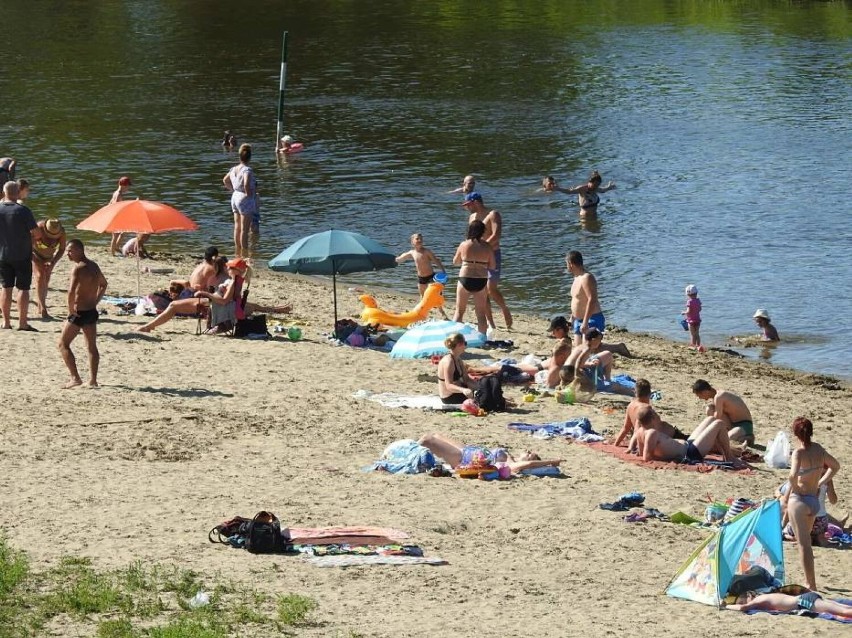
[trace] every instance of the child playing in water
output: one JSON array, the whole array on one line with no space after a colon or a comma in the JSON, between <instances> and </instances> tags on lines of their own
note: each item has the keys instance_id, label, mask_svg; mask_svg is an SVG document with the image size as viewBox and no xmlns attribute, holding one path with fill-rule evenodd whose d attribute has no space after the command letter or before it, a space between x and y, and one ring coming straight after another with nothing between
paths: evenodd
<instances>
[{"instance_id":1,"label":"child playing in water","mask_svg":"<svg viewBox=\"0 0 852 638\"><path fill-rule=\"evenodd\" d=\"M690 348L695 348L702 352L704 351L700 338L699 330L701 321L700 313L702 308L701 302L698 298L698 288L693 284L686 286L685 293L687 297L686 309L681 313L685 318L690 334Z\"/></svg>"},{"instance_id":2,"label":"child playing in water","mask_svg":"<svg viewBox=\"0 0 852 638\"><path fill-rule=\"evenodd\" d=\"M545 176L542 180L542 185L540 191L546 192L550 193L555 191L556 187L555 178L552 176Z\"/></svg>"},{"instance_id":3,"label":"child playing in water","mask_svg":"<svg viewBox=\"0 0 852 638\"><path fill-rule=\"evenodd\" d=\"M418 286L421 297L422 297L428 285L434 281L435 273L433 268L433 264L437 265L444 274L445 269L441 262L430 249L426 248L423 244L423 236L419 233L414 233L410 239L412 249L402 254L395 259L398 264L410 259L414 260L418 277ZM441 306L439 309L444 319L449 319Z\"/></svg>"},{"instance_id":4,"label":"child playing in water","mask_svg":"<svg viewBox=\"0 0 852 638\"><path fill-rule=\"evenodd\" d=\"M145 247L145 243L150 237L150 233L140 233L125 243L121 250L122 256L129 256L138 254L140 258L151 258Z\"/></svg>"},{"instance_id":5,"label":"child playing in water","mask_svg":"<svg viewBox=\"0 0 852 638\"><path fill-rule=\"evenodd\" d=\"M292 137L289 135L285 135L280 138L279 144L277 150L278 153L287 153L291 152L292 144Z\"/></svg>"}]
</instances>

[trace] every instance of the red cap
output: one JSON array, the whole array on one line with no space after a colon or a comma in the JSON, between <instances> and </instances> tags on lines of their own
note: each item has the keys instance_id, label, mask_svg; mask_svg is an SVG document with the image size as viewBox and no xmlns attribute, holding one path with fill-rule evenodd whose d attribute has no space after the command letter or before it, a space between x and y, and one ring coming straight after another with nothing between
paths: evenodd
<instances>
[{"instance_id":1,"label":"red cap","mask_svg":"<svg viewBox=\"0 0 852 638\"><path fill-rule=\"evenodd\" d=\"M249 267L245 259L239 258L234 258L225 263L228 268L234 268L240 270L245 270Z\"/></svg>"}]
</instances>

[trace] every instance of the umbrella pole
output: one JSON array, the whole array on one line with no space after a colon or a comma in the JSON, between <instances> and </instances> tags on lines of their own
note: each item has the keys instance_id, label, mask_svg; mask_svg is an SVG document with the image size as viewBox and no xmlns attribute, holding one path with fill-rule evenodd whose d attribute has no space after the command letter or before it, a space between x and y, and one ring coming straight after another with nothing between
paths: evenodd
<instances>
[{"instance_id":1,"label":"umbrella pole","mask_svg":"<svg viewBox=\"0 0 852 638\"><path fill-rule=\"evenodd\" d=\"M141 301L141 268L139 243L137 239L136 253L137 273L137 296Z\"/></svg>"},{"instance_id":2,"label":"umbrella pole","mask_svg":"<svg viewBox=\"0 0 852 638\"><path fill-rule=\"evenodd\" d=\"M336 265L333 259L332 263L333 269L333 292L334 314L334 326L332 335L337 340L337 334L336 329L338 320L337 309L336 281Z\"/></svg>"}]
</instances>

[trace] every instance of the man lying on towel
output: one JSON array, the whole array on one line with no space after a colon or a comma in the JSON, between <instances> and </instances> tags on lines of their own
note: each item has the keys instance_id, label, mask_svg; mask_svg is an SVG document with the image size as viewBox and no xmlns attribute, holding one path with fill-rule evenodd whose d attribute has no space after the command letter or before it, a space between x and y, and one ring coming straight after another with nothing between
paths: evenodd
<instances>
[{"instance_id":1,"label":"man lying on towel","mask_svg":"<svg viewBox=\"0 0 852 638\"><path fill-rule=\"evenodd\" d=\"M639 455L646 461L661 460L687 463L703 461L705 456L715 449L720 450L725 461L731 461L734 457L732 453L725 423L719 420L710 423L690 440L686 441L674 439L660 430L661 419L651 406L643 405L636 412L636 442Z\"/></svg>"}]
</instances>

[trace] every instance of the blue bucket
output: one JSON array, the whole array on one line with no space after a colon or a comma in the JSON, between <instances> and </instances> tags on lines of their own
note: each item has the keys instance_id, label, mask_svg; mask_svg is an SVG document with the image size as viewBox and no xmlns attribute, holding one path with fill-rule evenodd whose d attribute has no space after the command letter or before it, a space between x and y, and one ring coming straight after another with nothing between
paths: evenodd
<instances>
[{"instance_id":1,"label":"blue bucket","mask_svg":"<svg viewBox=\"0 0 852 638\"><path fill-rule=\"evenodd\" d=\"M444 272L439 272L434 274L433 278L436 283L442 284L446 284L448 280L448 275Z\"/></svg>"}]
</instances>

